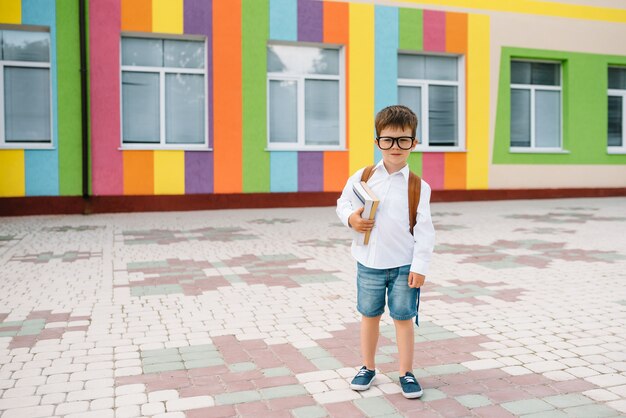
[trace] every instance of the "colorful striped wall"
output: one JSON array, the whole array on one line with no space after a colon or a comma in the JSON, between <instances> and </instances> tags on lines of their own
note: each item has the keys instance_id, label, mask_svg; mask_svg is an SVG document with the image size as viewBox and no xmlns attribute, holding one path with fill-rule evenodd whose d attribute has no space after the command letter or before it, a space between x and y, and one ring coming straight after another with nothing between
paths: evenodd
<instances>
[{"instance_id":1,"label":"colorful striped wall","mask_svg":"<svg viewBox=\"0 0 626 418\"><path fill-rule=\"evenodd\" d=\"M343 2L308 0L89 0L89 53L91 193L95 195L154 195L177 194L340 191L349 173L380 160L380 153L374 145L374 116L378 110L397 101L397 50L458 53L466 56L466 134L467 152L435 152L413 153L410 158L411 168L426 179L434 189L487 188L489 160L489 93L489 20L487 16ZM207 37L208 119L210 151L121 150L120 79L120 35L123 31L202 35ZM346 151L267 151L266 92L266 47L268 40L278 40L338 44L345 45ZM0 175L0 193L5 196L44 195L75 195L80 193L80 108L70 99L69 109L79 112L73 116L56 101L64 81L55 84L55 150L0 150L0 170L8 175ZM71 41L57 42L55 20L63 17L70 27L77 20L67 14L76 13L67 2L36 0L3 0L2 22L49 25L53 36L53 57L69 53ZM53 58L53 74L66 71L58 58Z\"/></svg>"},{"instance_id":2,"label":"colorful striped wall","mask_svg":"<svg viewBox=\"0 0 626 418\"><path fill-rule=\"evenodd\" d=\"M381 158L373 142L373 122L376 111L397 101L396 73L397 49L466 54L467 78L482 84L488 77L488 32L489 20L483 16L469 16L465 14L313 0L210 1L199 0L92 0L90 12L92 157L94 195L107 195L339 191L349 174ZM209 98L208 120L211 151L120 151L119 90L107 87L119 85L119 31L131 31L204 35L208 38ZM348 151L266 151L266 46L268 40L298 41L346 45L346 132ZM422 175L436 189L487 188L488 121L484 117L467 124L468 153L414 153L410 159L412 169ZM468 114L489 114L488 94L470 89L466 93ZM471 48L468 40L476 33Z\"/></svg>"},{"instance_id":3,"label":"colorful striped wall","mask_svg":"<svg viewBox=\"0 0 626 418\"><path fill-rule=\"evenodd\" d=\"M0 197L77 195L81 193L81 175L80 80L78 46L78 6L73 2L54 2L43 0L3 0L0 9L0 23L9 24L44 26L49 28L51 41L50 62L50 72L52 96L52 146L47 149L0 149Z\"/></svg>"}]
</instances>

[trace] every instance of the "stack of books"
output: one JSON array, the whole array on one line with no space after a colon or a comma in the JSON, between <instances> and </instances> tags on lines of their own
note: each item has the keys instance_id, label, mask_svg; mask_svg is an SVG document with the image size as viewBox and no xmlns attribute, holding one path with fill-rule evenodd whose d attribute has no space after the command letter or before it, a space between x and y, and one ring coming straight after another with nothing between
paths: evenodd
<instances>
[{"instance_id":1,"label":"stack of books","mask_svg":"<svg viewBox=\"0 0 626 418\"><path fill-rule=\"evenodd\" d=\"M361 181L360 183L353 183L353 190L359 200L363 204L364 209L361 215L362 218L372 220L375 218L375 213L380 201L372 191L365 181ZM357 241L357 245L368 245L371 232L371 230L363 234L359 234Z\"/></svg>"}]
</instances>

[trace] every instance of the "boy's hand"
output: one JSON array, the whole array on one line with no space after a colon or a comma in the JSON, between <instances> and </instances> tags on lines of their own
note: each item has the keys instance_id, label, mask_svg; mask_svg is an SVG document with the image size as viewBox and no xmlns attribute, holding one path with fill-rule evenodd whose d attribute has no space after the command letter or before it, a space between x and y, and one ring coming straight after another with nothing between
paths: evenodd
<instances>
[{"instance_id":1,"label":"boy's hand","mask_svg":"<svg viewBox=\"0 0 626 418\"><path fill-rule=\"evenodd\" d=\"M425 276L417 273L411 272L410 271L408 278L408 283L409 287L414 288L419 288L424 284L425 280Z\"/></svg>"},{"instance_id":2,"label":"boy's hand","mask_svg":"<svg viewBox=\"0 0 626 418\"><path fill-rule=\"evenodd\" d=\"M362 218L361 215L364 209L365 208L361 207L351 214L348 220L349 225L356 231L360 233L364 233L373 229L374 224L374 220L370 220Z\"/></svg>"}]
</instances>

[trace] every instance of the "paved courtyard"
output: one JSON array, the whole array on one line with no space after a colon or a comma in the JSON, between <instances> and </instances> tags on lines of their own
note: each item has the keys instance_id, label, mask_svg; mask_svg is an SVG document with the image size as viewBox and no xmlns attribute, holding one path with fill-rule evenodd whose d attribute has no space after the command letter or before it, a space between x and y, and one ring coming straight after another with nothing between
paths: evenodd
<instances>
[{"instance_id":1,"label":"paved courtyard","mask_svg":"<svg viewBox=\"0 0 626 418\"><path fill-rule=\"evenodd\" d=\"M359 365L359 316L355 307L355 265L349 254L350 232L338 222L333 208L312 208L0 218L0 417L276 417L523 417L613 417L626 415L626 198L518 201L444 203L432 204L438 244L422 295L420 325L415 334L415 373L426 390L420 400L405 400L399 392L394 328L387 313L383 316L377 361L378 374L371 390L357 394L347 386Z\"/></svg>"}]
</instances>

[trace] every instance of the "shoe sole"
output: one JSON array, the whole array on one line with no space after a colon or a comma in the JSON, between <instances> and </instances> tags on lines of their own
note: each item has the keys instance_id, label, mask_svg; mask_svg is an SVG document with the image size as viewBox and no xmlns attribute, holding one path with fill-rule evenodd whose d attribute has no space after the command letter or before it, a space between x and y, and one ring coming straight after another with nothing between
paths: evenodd
<instances>
[{"instance_id":1,"label":"shoe sole","mask_svg":"<svg viewBox=\"0 0 626 418\"><path fill-rule=\"evenodd\" d=\"M360 391L369 389L372 383L371 381L369 384L365 385L350 384L350 388L353 390L355 390Z\"/></svg>"},{"instance_id":2,"label":"shoe sole","mask_svg":"<svg viewBox=\"0 0 626 418\"><path fill-rule=\"evenodd\" d=\"M422 391L416 392L410 392L408 393L403 391L402 393L404 397L409 399L420 398L423 394L423 389Z\"/></svg>"}]
</instances>

